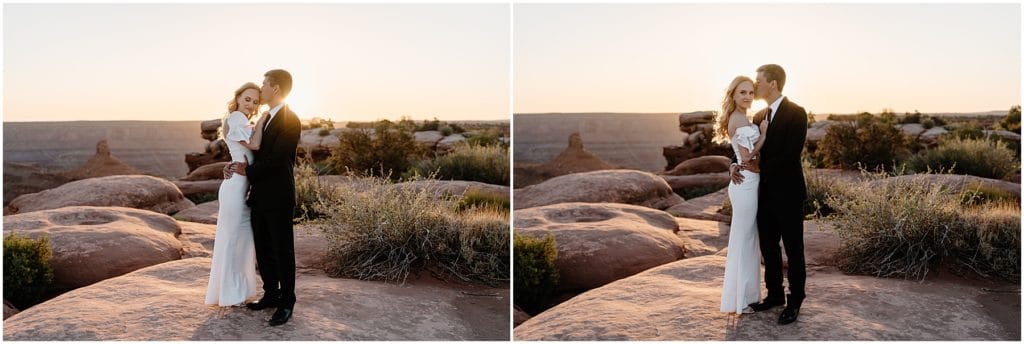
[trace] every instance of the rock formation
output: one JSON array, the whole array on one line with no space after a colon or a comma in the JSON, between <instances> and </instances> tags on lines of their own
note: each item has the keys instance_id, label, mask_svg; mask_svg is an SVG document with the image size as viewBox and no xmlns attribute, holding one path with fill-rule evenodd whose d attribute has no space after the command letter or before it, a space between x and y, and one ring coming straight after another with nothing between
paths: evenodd
<instances>
[{"instance_id":1,"label":"rock formation","mask_svg":"<svg viewBox=\"0 0 1024 344\"><path fill-rule=\"evenodd\" d=\"M519 189L514 192L514 209L521 209L559 203L576 202L599 203L607 202L639 205L657 209L665 209L683 202L682 198L675 193L662 177L646 172L631 170L604 170L571 174L553 178L542 183Z\"/></svg>"},{"instance_id":2,"label":"rock formation","mask_svg":"<svg viewBox=\"0 0 1024 344\"><path fill-rule=\"evenodd\" d=\"M222 124L222 119L214 119L201 122L201 137L210 142L206 145L204 153L190 153L185 156L185 161L189 168L189 173L202 166L217 162L223 162L230 161L230 155L226 143L219 136L219 129Z\"/></svg>"},{"instance_id":3,"label":"rock formation","mask_svg":"<svg viewBox=\"0 0 1024 344\"><path fill-rule=\"evenodd\" d=\"M515 187L520 188L536 184L555 177L569 174L601 170L617 169L618 167L603 160L584 148L583 137L578 133L574 133L569 136L567 148L552 160L542 164L518 164L514 165Z\"/></svg>"},{"instance_id":4,"label":"rock formation","mask_svg":"<svg viewBox=\"0 0 1024 344\"><path fill-rule=\"evenodd\" d=\"M682 162L697 157L709 155L720 155L732 158L734 154L728 143L716 143L712 141L714 137L714 112L708 111L685 113L679 115L679 127L683 135L682 144L663 147L663 154L668 163L664 170L671 170Z\"/></svg>"},{"instance_id":5,"label":"rock formation","mask_svg":"<svg viewBox=\"0 0 1024 344\"><path fill-rule=\"evenodd\" d=\"M171 214L194 206L173 183L156 177L137 175L129 176L111 176L74 181L55 188L31 194L22 195L12 200L4 210L4 214L14 214L72 206L92 206L125 207L149 210L166 214Z\"/></svg>"}]
</instances>

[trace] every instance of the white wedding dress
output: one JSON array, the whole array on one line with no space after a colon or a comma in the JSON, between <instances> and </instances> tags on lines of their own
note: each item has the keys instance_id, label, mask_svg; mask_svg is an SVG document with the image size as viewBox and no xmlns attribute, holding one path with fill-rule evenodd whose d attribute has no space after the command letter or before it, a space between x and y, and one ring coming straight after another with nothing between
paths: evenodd
<instances>
[{"instance_id":1,"label":"white wedding dress","mask_svg":"<svg viewBox=\"0 0 1024 344\"><path fill-rule=\"evenodd\" d=\"M743 313L749 304L760 301L761 293L760 253L756 219L758 204L759 173L743 170L744 181L740 184L729 183L728 194L732 207L732 222L730 228L727 255L720 311L730 313ZM752 125L737 128L731 141L736 157L740 156L739 145L751 151L760 134L759 127Z\"/></svg>"},{"instance_id":2,"label":"white wedding dress","mask_svg":"<svg viewBox=\"0 0 1024 344\"><path fill-rule=\"evenodd\" d=\"M257 288L256 262L250 209L245 200L249 184L245 176L235 174L221 183L219 191L219 207L211 270L204 304L224 306L239 305L249 298L256 295ZM254 158L253 152L237 141L249 142L253 129L248 120L242 112L236 111L227 116L225 127L225 139L232 161L242 162L246 156L250 163Z\"/></svg>"}]
</instances>

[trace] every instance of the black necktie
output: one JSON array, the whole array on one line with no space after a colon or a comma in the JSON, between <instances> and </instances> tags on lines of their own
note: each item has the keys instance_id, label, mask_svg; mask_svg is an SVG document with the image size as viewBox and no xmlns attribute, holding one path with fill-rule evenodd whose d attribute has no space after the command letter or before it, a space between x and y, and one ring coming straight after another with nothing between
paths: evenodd
<instances>
[{"instance_id":1,"label":"black necktie","mask_svg":"<svg viewBox=\"0 0 1024 344\"><path fill-rule=\"evenodd\" d=\"M765 120L767 120L769 124L770 125L772 118L772 109L773 108L769 107L765 109L766 113Z\"/></svg>"}]
</instances>

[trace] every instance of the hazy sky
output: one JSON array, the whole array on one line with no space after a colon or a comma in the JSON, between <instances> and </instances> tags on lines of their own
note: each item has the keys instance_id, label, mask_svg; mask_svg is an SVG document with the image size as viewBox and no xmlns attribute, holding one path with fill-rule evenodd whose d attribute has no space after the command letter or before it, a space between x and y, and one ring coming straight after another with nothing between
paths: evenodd
<instances>
[{"instance_id":1,"label":"hazy sky","mask_svg":"<svg viewBox=\"0 0 1024 344\"><path fill-rule=\"evenodd\" d=\"M753 76L758 65L774 63L784 66L789 77L782 93L814 113L878 112L884 108L902 111L949 112L1004 110L1021 103L1021 13L1019 4L963 5L949 4L782 4L659 4L653 5L531 4L514 6L514 110L518 113L555 112L677 112L718 109L727 84L738 74Z\"/></svg>"},{"instance_id":2,"label":"hazy sky","mask_svg":"<svg viewBox=\"0 0 1024 344\"><path fill-rule=\"evenodd\" d=\"M221 117L234 90L246 81L261 82L265 71L279 67L289 70L296 81L289 102L301 118L327 116L341 121L399 117L455 119L508 119L510 71L509 12L508 4L390 5L325 4L289 5L233 4L223 5L184 4L170 5L146 4L5 4L3 17L4 41L4 121L111 120L197 120Z\"/></svg>"}]
</instances>

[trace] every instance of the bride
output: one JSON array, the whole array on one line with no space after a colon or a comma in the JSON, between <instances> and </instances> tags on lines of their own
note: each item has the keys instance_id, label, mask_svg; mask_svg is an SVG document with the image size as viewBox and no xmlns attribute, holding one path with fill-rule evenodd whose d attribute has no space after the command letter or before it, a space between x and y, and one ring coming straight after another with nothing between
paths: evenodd
<instances>
[{"instance_id":1,"label":"bride","mask_svg":"<svg viewBox=\"0 0 1024 344\"><path fill-rule=\"evenodd\" d=\"M760 273L760 254L756 220L758 201L759 174L755 167L752 171L744 168L741 172L745 178L740 184L730 183L728 187L728 195L732 205L732 220L728 244L727 256L720 311L728 313L749 313L753 311L746 305L760 301L761 292ZM736 157L743 163L756 163L757 154L762 146L767 129L768 121L761 121L760 126L753 125L746 116L754 97L754 82L747 76L737 76L731 83L725 94L715 130L717 135L729 138Z\"/></svg>"},{"instance_id":2,"label":"bride","mask_svg":"<svg viewBox=\"0 0 1024 344\"><path fill-rule=\"evenodd\" d=\"M240 305L247 299L256 295L257 285L255 251L250 218L250 209L244 201L250 184L245 176L235 174L222 182L218 194L219 208L211 269L205 301L207 305L231 306ZM253 161L253 151L259 149L263 130L253 130L253 126L260 129L267 116L263 116L255 126L249 124L260 105L260 87L254 83L250 82L243 85L234 92L234 97L228 104L228 113L222 121L222 135L228 147L232 161Z\"/></svg>"}]
</instances>

